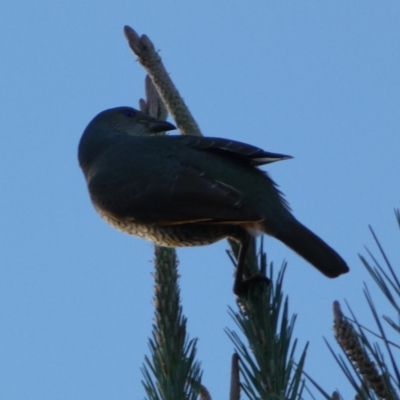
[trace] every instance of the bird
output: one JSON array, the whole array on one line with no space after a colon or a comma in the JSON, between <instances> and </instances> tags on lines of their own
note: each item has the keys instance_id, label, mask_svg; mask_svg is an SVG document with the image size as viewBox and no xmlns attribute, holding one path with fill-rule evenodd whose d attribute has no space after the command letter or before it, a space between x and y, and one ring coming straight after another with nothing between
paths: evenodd
<instances>
[{"instance_id":1,"label":"bird","mask_svg":"<svg viewBox=\"0 0 400 400\"><path fill-rule=\"evenodd\" d=\"M116 107L101 112L92 119L82 134L78 148L78 161L84 175L92 204L101 217L113 227L123 232L151 241L160 246L174 247L207 245L228 238L241 244L235 278L234 293L240 295L249 289L243 277L244 260L251 237L260 233L269 235L282 242L329 278L335 278L349 271L347 264L339 254L320 238L295 218L285 198L269 175L258 167L271 163L292 158L283 154L268 152L248 144L225 138L183 135L165 135L159 134L176 129L173 124L152 117L131 107Z\"/></svg>"}]
</instances>

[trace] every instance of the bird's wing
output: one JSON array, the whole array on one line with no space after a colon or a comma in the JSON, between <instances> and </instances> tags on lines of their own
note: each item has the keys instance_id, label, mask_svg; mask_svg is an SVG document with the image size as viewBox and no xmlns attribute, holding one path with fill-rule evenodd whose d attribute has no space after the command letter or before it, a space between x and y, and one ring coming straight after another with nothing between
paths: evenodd
<instances>
[{"instance_id":1,"label":"bird's wing","mask_svg":"<svg viewBox=\"0 0 400 400\"><path fill-rule=\"evenodd\" d=\"M222 153L249 163L254 166L258 166L282 160L291 159L291 156L275 153L268 152L254 146L245 143L221 138L209 137L187 136L169 136L169 138L177 138L175 140L179 141L186 146L200 150L212 151L218 153Z\"/></svg>"},{"instance_id":2,"label":"bird's wing","mask_svg":"<svg viewBox=\"0 0 400 400\"><path fill-rule=\"evenodd\" d=\"M150 171L130 176L130 180L112 182L100 176L97 180L95 175L89 183L89 188L93 202L99 209L116 217L135 221L147 224L168 225L191 223L221 224L255 222L263 219L260 213L252 209L249 205L245 204L242 194L234 188L221 182L211 179L204 173L192 167L180 164L173 172L160 169L159 173Z\"/></svg>"}]
</instances>

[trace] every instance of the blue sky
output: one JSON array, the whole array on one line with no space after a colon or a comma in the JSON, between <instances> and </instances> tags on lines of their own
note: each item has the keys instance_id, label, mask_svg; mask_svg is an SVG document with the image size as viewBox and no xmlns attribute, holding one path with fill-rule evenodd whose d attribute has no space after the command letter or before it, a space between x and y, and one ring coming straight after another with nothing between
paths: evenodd
<instances>
[{"instance_id":1,"label":"blue sky","mask_svg":"<svg viewBox=\"0 0 400 400\"><path fill-rule=\"evenodd\" d=\"M306 369L329 393L338 387L347 398L354 396L323 342L323 335L333 343L331 302L347 299L359 317L367 324L371 321L362 295L363 281L371 281L358 259L358 253L365 254L364 245L374 248L367 224L372 224L392 259L399 260L398 233L392 209L399 207L400 89L400 2L285 2L143 1L107 0L76 2L3 0L0 16L0 46L3 56L0 65L0 126L3 142L0 172L3 190L0 200L1 212L0 293L0 399L143 399L141 368L152 323L152 244L114 231L97 216L90 203L75 152L81 133L92 117L103 109L124 105L136 106L143 93L144 72L129 50L122 32L125 23L153 40L168 70L205 135L226 137L253 144L270 151L292 155L296 158L267 167L284 192L297 218L327 241L347 260L352 272L336 280L327 279L278 242L268 238L264 243L270 260L279 266L285 258L289 263L285 284L291 311L299 315L295 332L301 344L311 341ZM215 399L227 398L229 387L229 364L233 347L223 330L234 325L227 312L228 305L234 305L232 267L225 253L225 241L210 247L179 249L182 298L190 335L198 338L198 355L204 369L204 383ZM376 293L379 310L384 313L387 307Z\"/></svg>"}]
</instances>

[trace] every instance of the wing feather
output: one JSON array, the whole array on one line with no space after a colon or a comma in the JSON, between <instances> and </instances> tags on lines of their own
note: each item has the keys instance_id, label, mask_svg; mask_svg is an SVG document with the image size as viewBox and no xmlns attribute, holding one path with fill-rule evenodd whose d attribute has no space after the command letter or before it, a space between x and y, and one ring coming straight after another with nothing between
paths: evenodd
<instances>
[{"instance_id":1,"label":"wing feather","mask_svg":"<svg viewBox=\"0 0 400 400\"><path fill-rule=\"evenodd\" d=\"M225 224L255 222L263 219L260 213L255 211L245 203L243 195L236 189L224 183L210 178L205 173L187 165L181 165L176 169L174 174L166 173L156 179L151 179L147 173L138 174L125 183L120 181L103 183L105 178L98 179L94 178L89 184L93 203L102 211L121 219L121 218L147 224L170 225L192 223Z\"/></svg>"},{"instance_id":2,"label":"wing feather","mask_svg":"<svg viewBox=\"0 0 400 400\"><path fill-rule=\"evenodd\" d=\"M194 148L200 150L212 151L227 154L233 157L241 159L249 163L254 166L258 166L282 160L291 159L291 156L275 153L265 151L257 147L244 143L232 140L212 137L178 136L174 136L175 140L178 140L188 147ZM171 135L169 138L173 138Z\"/></svg>"}]
</instances>

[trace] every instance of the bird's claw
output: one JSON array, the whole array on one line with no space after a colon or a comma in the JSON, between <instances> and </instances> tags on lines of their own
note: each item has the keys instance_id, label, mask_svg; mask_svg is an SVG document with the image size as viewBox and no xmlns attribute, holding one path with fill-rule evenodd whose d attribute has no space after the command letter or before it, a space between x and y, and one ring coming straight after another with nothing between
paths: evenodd
<instances>
[{"instance_id":1,"label":"bird's claw","mask_svg":"<svg viewBox=\"0 0 400 400\"><path fill-rule=\"evenodd\" d=\"M240 280L235 282L233 289L234 294L240 297L241 296L247 293L252 286L257 283L262 283L268 285L271 283L270 279L265 276L264 274L260 273L258 273L244 280Z\"/></svg>"}]
</instances>

